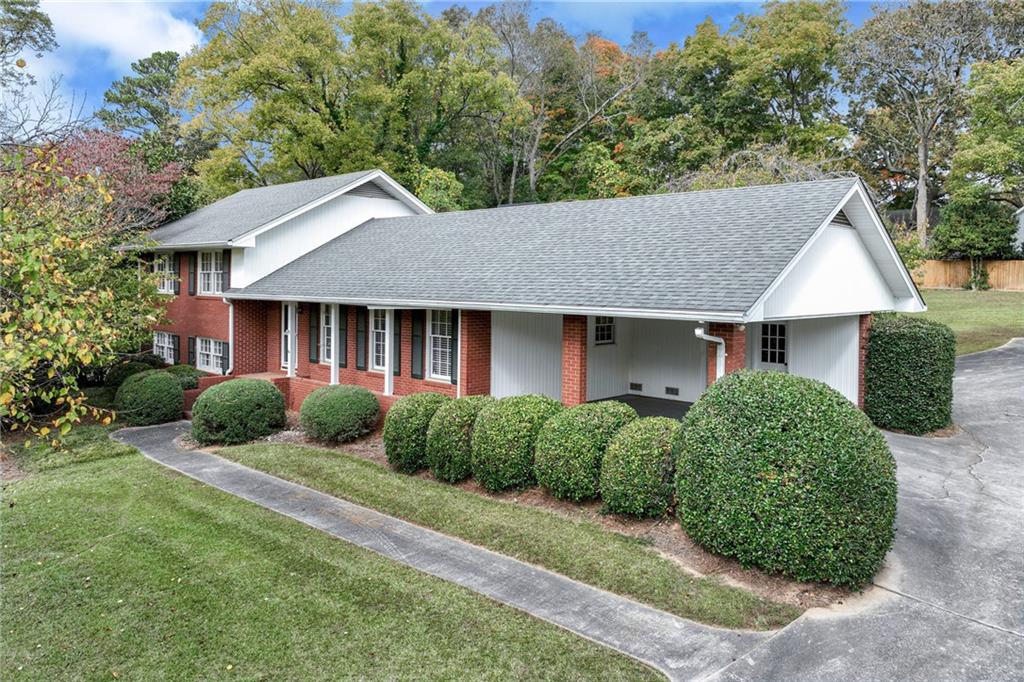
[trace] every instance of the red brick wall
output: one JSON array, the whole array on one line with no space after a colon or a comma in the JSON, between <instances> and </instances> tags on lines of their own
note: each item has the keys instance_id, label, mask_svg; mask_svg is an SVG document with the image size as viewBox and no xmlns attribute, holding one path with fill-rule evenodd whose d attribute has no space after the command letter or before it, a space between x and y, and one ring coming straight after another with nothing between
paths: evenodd
<instances>
[{"instance_id":1,"label":"red brick wall","mask_svg":"<svg viewBox=\"0 0 1024 682\"><path fill-rule=\"evenodd\" d=\"M864 314L859 317L859 356L858 379L858 395L857 404L860 409L864 409L865 387L865 369L867 354L867 345L869 333L873 319L872 314Z\"/></svg>"},{"instance_id":2,"label":"red brick wall","mask_svg":"<svg viewBox=\"0 0 1024 682\"><path fill-rule=\"evenodd\" d=\"M561 401L568 406L577 405L586 402L587 386L587 316L573 315L563 315L562 352L562 382Z\"/></svg>"},{"instance_id":3,"label":"red brick wall","mask_svg":"<svg viewBox=\"0 0 1024 682\"><path fill-rule=\"evenodd\" d=\"M746 365L746 331L744 326L726 323L709 323L707 332L709 335L721 337L725 343L725 372L729 373L743 369ZM717 378L717 354L719 347L718 343L709 343L707 353L707 384L711 385Z\"/></svg>"},{"instance_id":4,"label":"red brick wall","mask_svg":"<svg viewBox=\"0 0 1024 682\"><path fill-rule=\"evenodd\" d=\"M265 333L269 308L272 304L261 301L236 300L234 304L235 328L233 374L239 375L265 372L268 366L267 356L268 346L265 340Z\"/></svg>"},{"instance_id":5,"label":"red brick wall","mask_svg":"<svg viewBox=\"0 0 1024 682\"><path fill-rule=\"evenodd\" d=\"M459 379L462 395L489 395L491 388L491 311L476 311L466 310L461 312L460 323L460 337L461 359L459 370Z\"/></svg>"},{"instance_id":6,"label":"red brick wall","mask_svg":"<svg viewBox=\"0 0 1024 682\"><path fill-rule=\"evenodd\" d=\"M188 337L205 337L223 341L228 341L228 306L220 296L188 295L188 269L190 252L178 252L173 255L179 264L181 273L180 294L169 299L165 306L167 323L154 326L154 330L180 335L179 355L178 363L188 363Z\"/></svg>"}]
</instances>

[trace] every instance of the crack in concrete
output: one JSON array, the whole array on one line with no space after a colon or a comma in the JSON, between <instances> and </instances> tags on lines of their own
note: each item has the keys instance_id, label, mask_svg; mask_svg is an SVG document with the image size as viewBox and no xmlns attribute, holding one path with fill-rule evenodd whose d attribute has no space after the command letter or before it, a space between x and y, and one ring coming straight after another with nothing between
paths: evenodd
<instances>
[{"instance_id":1,"label":"crack in concrete","mask_svg":"<svg viewBox=\"0 0 1024 682\"><path fill-rule=\"evenodd\" d=\"M975 471L976 467L986 462L984 454L991 450L991 446L982 441L970 430L965 427L961 427L964 434L968 436L975 445L977 451L970 453L976 460L967 464L966 473L979 485L979 494L998 502L1008 507L1015 508L1015 505L988 491L986 484Z\"/></svg>"}]
</instances>

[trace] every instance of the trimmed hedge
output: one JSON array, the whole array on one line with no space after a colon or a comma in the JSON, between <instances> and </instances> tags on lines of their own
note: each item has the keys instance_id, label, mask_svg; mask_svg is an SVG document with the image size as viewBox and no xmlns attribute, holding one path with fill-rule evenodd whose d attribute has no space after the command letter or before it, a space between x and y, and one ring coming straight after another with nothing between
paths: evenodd
<instances>
[{"instance_id":1,"label":"trimmed hedge","mask_svg":"<svg viewBox=\"0 0 1024 682\"><path fill-rule=\"evenodd\" d=\"M142 352L129 357L132 362L139 362L147 365L151 368L158 369L164 369L168 366L165 360L160 356L150 352Z\"/></svg>"},{"instance_id":2,"label":"trimmed hedge","mask_svg":"<svg viewBox=\"0 0 1024 682\"><path fill-rule=\"evenodd\" d=\"M918 435L948 426L952 418L953 378L955 363L955 338L951 329L944 324L920 318L898 315L878 315L873 321L868 338L865 372L864 410L877 426Z\"/></svg>"},{"instance_id":3,"label":"trimmed hedge","mask_svg":"<svg viewBox=\"0 0 1024 682\"><path fill-rule=\"evenodd\" d=\"M166 368L166 371L177 377L184 390L194 389L198 388L198 381L200 377L209 376L209 374L190 365L184 364L178 364Z\"/></svg>"},{"instance_id":4,"label":"trimmed hedge","mask_svg":"<svg viewBox=\"0 0 1024 682\"><path fill-rule=\"evenodd\" d=\"M129 376L153 369L150 365L140 362L128 362L111 366L106 372L104 380L105 385L112 388L118 388Z\"/></svg>"},{"instance_id":5,"label":"trimmed hedge","mask_svg":"<svg viewBox=\"0 0 1024 682\"><path fill-rule=\"evenodd\" d=\"M333 385L321 387L312 392L303 402L300 409L300 424L304 431L313 439L326 442L345 442L353 440L372 431L380 417L380 406L376 397L368 389L351 385Z\"/></svg>"},{"instance_id":6,"label":"trimmed hedge","mask_svg":"<svg viewBox=\"0 0 1024 682\"><path fill-rule=\"evenodd\" d=\"M241 443L267 436L283 427L285 423L285 404L283 395L271 382L255 379L232 379L210 387L200 394L192 408L192 437L202 444L216 443L233 444Z\"/></svg>"},{"instance_id":7,"label":"trimmed hedge","mask_svg":"<svg viewBox=\"0 0 1024 682\"><path fill-rule=\"evenodd\" d=\"M184 393L179 381L165 370L150 369L127 377L116 392L114 403L118 418L131 426L143 426L174 421L182 418L184 407Z\"/></svg>"},{"instance_id":8,"label":"trimmed hedge","mask_svg":"<svg viewBox=\"0 0 1024 682\"><path fill-rule=\"evenodd\" d=\"M386 414L382 436L388 461L395 470L405 473L413 473L426 466L427 433L432 418L440 407L452 399L447 396L437 393L425 392L402 397L391 406Z\"/></svg>"},{"instance_id":9,"label":"trimmed hedge","mask_svg":"<svg viewBox=\"0 0 1024 682\"><path fill-rule=\"evenodd\" d=\"M495 400L489 396L465 396L441 405L432 418L427 432L426 463L437 479L452 483L464 480L472 474L472 436L475 423L480 411L489 403Z\"/></svg>"},{"instance_id":10,"label":"trimmed hedge","mask_svg":"<svg viewBox=\"0 0 1024 682\"><path fill-rule=\"evenodd\" d=\"M541 428L547 420L562 410L562 405L557 401L542 395L524 395L503 398L487 405L481 410L474 428L472 451L473 476L488 490L495 491L526 487L534 482L534 445Z\"/></svg>"},{"instance_id":11,"label":"trimmed hedge","mask_svg":"<svg viewBox=\"0 0 1024 682\"><path fill-rule=\"evenodd\" d=\"M538 483L558 498L576 501L592 498L598 495L602 460L609 442L618 430L639 417L633 407L617 401L603 401L578 405L553 416L542 427L537 439L535 451L535 474Z\"/></svg>"},{"instance_id":12,"label":"trimmed hedge","mask_svg":"<svg viewBox=\"0 0 1024 682\"><path fill-rule=\"evenodd\" d=\"M642 517L661 517L669 511L673 500L676 438L682 424L677 420L665 417L649 417L631 422L616 433L608 445L601 468L600 486L605 511Z\"/></svg>"},{"instance_id":13,"label":"trimmed hedge","mask_svg":"<svg viewBox=\"0 0 1024 682\"><path fill-rule=\"evenodd\" d=\"M676 481L678 519L691 538L709 550L738 559L744 565L782 573L801 581L822 581L855 588L869 582L880 567L893 540L897 490L895 461L882 435L869 419L842 395L821 382L782 373L745 371L728 375L712 385L687 413L680 436Z\"/></svg>"}]
</instances>

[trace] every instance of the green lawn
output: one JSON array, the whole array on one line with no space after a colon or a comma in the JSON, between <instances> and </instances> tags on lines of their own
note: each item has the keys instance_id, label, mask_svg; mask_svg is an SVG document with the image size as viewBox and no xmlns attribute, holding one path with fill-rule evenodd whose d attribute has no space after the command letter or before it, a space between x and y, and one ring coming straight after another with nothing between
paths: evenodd
<instances>
[{"instance_id":1,"label":"green lawn","mask_svg":"<svg viewBox=\"0 0 1024 682\"><path fill-rule=\"evenodd\" d=\"M656 679L659 675L635 662L543 622L323 534L297 522L169 472L125 446L109 441L101 428L85 428L73 439L73 454L18 453L18 460L28 477L4 484L2 512L2 600L0 604L0 679L339 679Z\"/></svg>"},{"instance_id":2,"label":"green lawn","mask_svg":"<svg viewBox=\"0 0 1024 682\"><path fill-rule=\"evenodd\" d=\"M450 485L396 473L370 461L336 451L281 444L253 444L222 449L219 454L243 464L453 536L550 569L579 580L700 622L735 628L774 628L788 623L799 615L800 609L764 600L718 581L693 577L638 539L607 531L595 522L569 519L551 512L488 498Z\"/></svg>"},{"instance_id":3,"label":"green lawn","mask_svg":"<svg viewBox=\"0 0 1024 682\"><path fill-rule=\"evenodd\" d=\"M929 308L922 316L949 325L956 334L958 355L998 347L1014 337L1024 337L1024 292L950 290L928 289L921 291Z\"/></svg>"}]
</instances>

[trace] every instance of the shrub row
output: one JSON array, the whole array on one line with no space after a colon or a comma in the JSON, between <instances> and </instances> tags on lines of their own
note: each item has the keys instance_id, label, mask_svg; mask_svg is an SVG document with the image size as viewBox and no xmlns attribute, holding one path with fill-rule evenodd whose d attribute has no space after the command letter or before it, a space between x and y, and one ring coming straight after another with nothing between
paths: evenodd
<instances>
[{"instance_id":1,"label":"shrub row","mask_svg":"<svg viewBox=\"0 0 1024 682\"><path fill-rule=\"evenodd\" d=\"M267 436L285 425L285 407L284 398L280 391L270 382L256 379L233 379L210 387L201 393L192 408L192 437L204 444L216 443L235 444Z\"/></svg>"},{"instance_id":2,"label":"shrub row","mask_svg":"<svg viewBox=\"0 0 1024 682\"><path fill-rule=\"evenodd\" d=\"M167 371L155 369L150 369L126 376L115 393L114 404L118 417L129 426L141 426L157 424L181 419L184 407L184 392L177 378Z\"/></svg>"},{"instance_id":3,"label":"shrub row","mask_svg":"<svg viewBox=\"0 0 1024 682\"><path fill-rule=\"evenodd\" d=\"M332 443L348 442L371 432L379 420L380 406L376 397L368 389L350 385L332 385L319 388L311 393L303 402L300 409L300 424L307 435L316 440Z\"/></svg>"}]
</instances>

